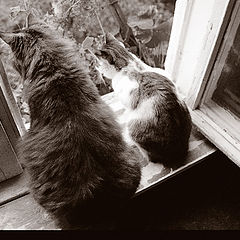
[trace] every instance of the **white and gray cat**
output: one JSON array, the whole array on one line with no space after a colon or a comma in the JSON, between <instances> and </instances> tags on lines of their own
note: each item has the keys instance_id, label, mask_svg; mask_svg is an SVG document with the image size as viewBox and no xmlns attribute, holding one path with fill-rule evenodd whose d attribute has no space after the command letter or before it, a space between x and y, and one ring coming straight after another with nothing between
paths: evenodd
<instances>
[{"instance_id":1,"label":"white and gray cat","mask_svg":"<svg viewBox=\"0 0 240 240\"><path fill-rule=\"evenodd\" d=\"M161 69L148 66L137 57L126 49L122 43L109 33L106 33L106 43L99 49L95 53L98 59L98 64L97 69L106 77L112 79L112 86L116 95L119 99L126 109L127 121L127 128L130 138L152 162L159 162L169 167L178 167L186 158L188 150L189 139L191 130L191 118L188 110L185 104L178 96L174 85L166 75L165 71Z\"/></svg>"}]
</instances>

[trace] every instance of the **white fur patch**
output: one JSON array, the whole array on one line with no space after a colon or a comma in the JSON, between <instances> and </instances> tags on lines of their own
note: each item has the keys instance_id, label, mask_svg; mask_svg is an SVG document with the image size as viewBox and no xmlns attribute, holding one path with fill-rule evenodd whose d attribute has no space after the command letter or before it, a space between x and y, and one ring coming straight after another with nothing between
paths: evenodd
<instances>
[{"instance_id":1,"label":"white fur patch","mask_svg":"<svg viewBox=\"0 0 240 240\"><path fill-rule=\"evenodd\" d=\"M139 87L138 83L134 80L130 80L128 76L123 72L122 71L118 73L117 73L113 79L112 80L112 86L116 95L121 102L126 108L130 108L131 104L131 97L130 95L131 91Z\"/></svg>"},{"instance_id":2,"label":"white fur patch","mask_svg":"<svg viewBox=\"0 0 240 240\"><path fill-rule=\"evenodd\" d=\"M152 97L152 98L145 100L135 109L134 110L128 109L126 110L124 114L123 119L119 120L122 122L127 122L127 123L132 120L136 121L137 120L141 121L153 119L155 115L154 107L155 97ZM129 133L129 129L127 128L125 128L125 130L123 134L124 138L128 144L132 145L136 145L138 148L143 157L148 161L149 161L149 157L147 151L140 147L140 145L132 139L131 135Z\"/></svg>"},{"instance_id":3,"label":"white fur patch","mask_svg":"<svg viewBox=\"0 0 240 240\"><path fill-rule=\"evenodd\" d=\"M102 74L106 77L110 79L113 79L116 74L118 73L115 68L114 66L110 65L106 59L99 59L98 63L99 65L100 66L96 66L96 69Z\"/></svg>"},{"instance_id":4,"label":"white fur patch","mask_svg":"<svg viewBox=\"0 0 240 240\"><path fill-rule=\"evenodd\" d=\"M170 80L171 80L170 75L170 74L163 69L159 68L155 68L150 66L146 64L142 61L136 56L134 54L130 53L135 60L134 60L133 64L137 65L136 66L136 69L137 67L138 69L137 64L141 66L142 72L154 72L160 74L165 77L169 79ZM137 63L134 63L135 62Z\"/></svg>"},{"instance_id":5,"label":"white fur patch","mask_svg":"<svg viewBox=\"0 0 240 240\"><path fill-rule=\"evenodd\" d=\"M128 108L129 109L126 109L121 119L119 119L121 123L127 123L131 121L132 120L136 121L137 120L141 121L153 119L155 115L154 105L155 101L155 97L151 97L151 98L144 100L137 108L133 110ZM123 135L127 143L131 145L136 145L139 149L141 153L145 159L149 160L149 158L148 154L145 150L141 148L139 144L133 140L129 133L129 129L127 128L125 128Z\"/></svg>"},{"instance_id":6,"label":"white fur patch","mask_svg":"<svg viewBox=\"0 0 240 240\"><path fill-rule=\"evenodd\" d=\"M145 159L145 160L149 161L149 157L147 151L141 147L138 143L133 140L129 133L129 129L127 128L126 127L123 133L123 136L125 140L130 146L135 146L133 145L137 146L140 152Z\"/></svg>"},{"instance_id":7,"label":"white fur patch","mask_svg":"<svg viewBox=\"0 0 240 240\"><path fill-rule=\"evenodd\" d=\"M128 120L148 120L154 118L155 115L154 104L156 100L155 101L155 97L150 97L152 98L147 99L140 103L140 104L137 108L133 110L129 110L128 113Z\"/></svg>"}]
</instances>

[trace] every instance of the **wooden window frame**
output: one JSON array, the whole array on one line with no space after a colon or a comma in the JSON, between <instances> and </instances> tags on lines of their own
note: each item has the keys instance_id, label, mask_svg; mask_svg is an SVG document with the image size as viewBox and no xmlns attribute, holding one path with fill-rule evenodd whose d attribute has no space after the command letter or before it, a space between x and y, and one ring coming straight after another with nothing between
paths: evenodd
<instances>
[{"instance_id":1,"label":"wooden window frame","mask_svg":"<svg viewBox=\"0 0 240 240\"><path fill-rule=\"evenodd\" d=\"M0 111L6 114L6 117L5 115L0 113L0 118L1 116L2 121L4 121L4 125L7 129L7 133L11 142L14 147L15 148L17 140L19 136L23 136L26 131L26 129L22 120L20 111L14 98L7 76L2 62L0 58L0 88L2 99L4 98L4 100L2 100L2 105L4 108L4 110ZM9 123L11 126L7 127ZM14 132L9 132L12 130ZM6 101L7 105L5 103Z\"/></svg>"},{"instance_id":2,"label":"wooden window frame","mask_svg":"<svg viewBox=\"0 0 240 240\"><path fill-rule=\"evenodd\" d=\"M16 147L18 139L24 133L25 129L20 114L19 110L17 106L12 92L2 63L0 58L0 182L6 180L22 173L23 171L22 167L17 158L17 149Z\"/></svg>"},{"instance_id":3,"label":"wooden window frame","mask_svg":"<svg viewBox=\"0 0 240 240\"><path fill-rule=\"evenodd\" d=\"M220 126L210 119L206 112L209 106L201 104L209 78L213 68L231 15L235 0L177 0L175 7L173 23L165 65L166 70L176 84L179 91L185 99L192 115L193 123L198 126L205 136L209 139L220 149L230 157L233 161L239 165L239 161L234 157L238 152L238 142L234 145L232 141L226 133L223 134ZM16 139L24 134L25 130L19 111L16 107L16 103L9 88L6 84L7 80L5 72L1 77L0 85L3 91L8 107L5 111L9 120L5 120L4 126L8 137L14 149L16 145ZM8 130L5 126L11 124L13 129ZM223 145L223 137L225 140ZM0 68L2 67L0 61Z\"/></svg>"},{"instance_id":4,"label":"wooden window frame","mask_svg":"<svg viewBox=\"0 0 240 240\"><path fill-rule=\"evenodd\" d=\"M240 0L209 0L203 3L203 1L185 0L177 0L173 22L172 33L170 39L165 68L169 73L176 85L180 93L182 94L186 101L192 116L193 122L211 142L212 142L235 163L240 167L240 145L239 136L240 122L230 113L210 100L212 94L216 87L217 74L220 74L226 56L227 48L229 43L227 37L234 34L239 24L235 20L239 13ZM174 47L174 42L178 43Z\"/></svg>"},{"instance_id":5,"label":"wooden window frame","mask_svg":"<svg viewBox=\"0 0 240 240\"><path fill-rule=\"evenodd\" d=\"M215 52L215 44L221 24L223 14L226 10L228 0L206 0L205 6L207 10L202 6L201 0L177 0L175 10L172 30L168 50L167 57L165 63L165 68L168 72L187 101L189 105L194 102L197 95L195 90L190 89L196 89L203 83L202 79L205 75L204 70L208 70L209 62L214 61L208 56L213 56L211 51ZM6 114L2 114L10 120L5 120L5 125L11 126L7 136L11 139L12 146L16 146L16 139L24 134L25 130L20 114L13 97L5 72L0 78L0 90L3 89L5 98ZM29 178L25 171L18 179L7 181L2 185L4 189L0 198L0 204L24 195L29 192L27 185ZM162 177L157 181L151 184L145 189L137 193L137 195L149 189L200 162L215 152L216 148L205 139L200 143L201 149L198 144L191 147L196 147L197 151L204 150L204 155L198 156L195 160L190 162L178 169ZM190 37L194 31L194 26L199 20L202 24L201 28L205 33L206 37L200 37L205 34L199 31L200 40L192 42ZM194 67L191 71L188 71L189 66L188 62L193 63ZM212 14L215 6L218 10L215 14L216 20ZM214 27L207 22L213 19L215 24ZM198 51L188 52L189 44L191 49L195 49ZM118 112L117 106L114 105L114 110ZM194 120L195 111L191 111ZM196 93L190 99L191 93ZM109 98L109 95L102 98ZM0 110L0 120L1 118L1 108ZM187 78L185 74L187 72Z\"/></svg>"}]
</instances>

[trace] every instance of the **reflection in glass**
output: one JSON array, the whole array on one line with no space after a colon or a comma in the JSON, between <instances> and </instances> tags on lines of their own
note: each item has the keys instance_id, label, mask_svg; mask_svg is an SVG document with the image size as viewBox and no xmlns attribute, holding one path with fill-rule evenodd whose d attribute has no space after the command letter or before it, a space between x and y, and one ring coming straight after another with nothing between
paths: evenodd
<instances>
[{"instance_id":1,"label":"reflection in glass","mask_svg":"<svg viewBox=\"0 0 240 240\"><path fill-rule=\"evenodd\" d=\"M221 106L229 110L234 113L234 114L240 118L240 28L239 26L234 40L227 57L221 74L218 82L217 87L213 95L213 100Z\"/></svg>"}]
</instances>

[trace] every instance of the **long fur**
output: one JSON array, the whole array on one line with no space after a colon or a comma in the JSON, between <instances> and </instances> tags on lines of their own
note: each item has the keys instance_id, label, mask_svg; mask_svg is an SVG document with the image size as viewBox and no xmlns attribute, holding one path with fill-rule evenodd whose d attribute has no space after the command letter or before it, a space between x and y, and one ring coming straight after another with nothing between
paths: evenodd
<instances>
[{"instance_id":1,"label":"long fur","mask_svg":"<svg viewBox=\"0 0 240 240\"><path fill-rule=\"evenodd\" d=\"M27 29L13 33L6 38L3 33L1 36L11 47L15 57L15 66L24 79L27 97L30 110L31 122L30 129L22 139L19 149L19 156L25 163L31 178L31 188L35 200L57 219L65 216L69 219L81 219L85 221L90 221L100 216L108 210L112 211L133 195L138 187L141 175L138 156L123 140L120 127L115 120L113 112L101 99L94 84L80 66L70 42L61 38L46 26L34 25Z\"/></svg>"},{"instance_id":2,"label":"long fur","mask_svg":"<svg viewBox=\"0 0 240 240\"><path fill-rule=\"evenodd\" d=\"M112 85L115 93L126 107L128 115L128 132L132 140L146 152L150 160L154 162L159 162L164 164L169 167L175 168L181 165L187 156L189 139L191 130L191 117L185 104L177 95L174 84L168 78L164 70L150 67L144 63L138 58L129 52L124 47L124 46L109 33L106 36L107 41L100 50L96 51L96 55L99 59L99 66L96 68L105 76L112 79Z\"/></svg>"}]
</instances>

